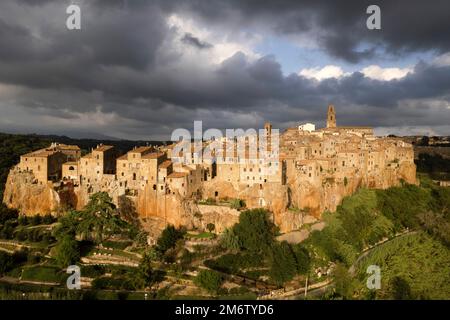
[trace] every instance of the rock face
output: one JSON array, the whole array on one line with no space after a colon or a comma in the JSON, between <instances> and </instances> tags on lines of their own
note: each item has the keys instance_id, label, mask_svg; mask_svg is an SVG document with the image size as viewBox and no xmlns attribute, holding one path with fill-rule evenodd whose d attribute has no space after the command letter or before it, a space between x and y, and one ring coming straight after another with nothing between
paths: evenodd
<instances>
[{"instance_id":1,"label":"rock face","mask_svg":"<svg viewBox=\"0 0 450 320\"><path fill-rule=\"evenodd\" d=\"M328 179L311 182L303 180L300 175L293 175L286 184L274 183L267 183L262 187L257 184L251 187L241 186L228 182L211 180L204 182L201 190L203 198L233 198L245 200L247 208L265 207L273 213L272 219L279 226L281 233L299 229L305 221L303 219L306 214L319 219L322 212L327 210L333 212L341 202L343 198L352 194L360 187L375 188L383 189L400 184L402 180L409 183L416 183L415 173L416 169L413 163L404 162L385 169L381 175L365 177L361 174L356 174L344 179ZM23 172L15 168L10 171L5 188L3 201L8 207L17 209L24 215L47 214L57 214L60 208L66 206L82 209L89 200L89 195L94 192L105 191L112 197L114 203L118 204L119 190L116 182L110 179L99 182L95 190L90 186L79 186L75 187L70 183L56 185L50 183L43 185L37 183L32 173ZM136 194L128 196L133 202L140 217L145 218L155 217L167 224L205 230L209 223L215 224L215 232L220 232L238 222L240 211L224 206L200 205L193 200L183 197L177 192L168 194L157 192L149 186L147 186ZM288 210L288 208L297 208L297 210Z\"/></svg>"},{"instance_id":2,"label":"rock face","mask_svg":"<svg viewBox=\"0 0 450 320\"><path fill-rule=\"evenodd\" d=\"M51 184L41 185L35 182L35 178L33 174L28 172L21 172L15 169L12 169L9 174L6 182L3 200L7 207L18 209L20 213L27 215L35 215L39 214L43 215L48 214L52 214L56 215L60 206L60 197Z\"/></svg>"}]
</instances>

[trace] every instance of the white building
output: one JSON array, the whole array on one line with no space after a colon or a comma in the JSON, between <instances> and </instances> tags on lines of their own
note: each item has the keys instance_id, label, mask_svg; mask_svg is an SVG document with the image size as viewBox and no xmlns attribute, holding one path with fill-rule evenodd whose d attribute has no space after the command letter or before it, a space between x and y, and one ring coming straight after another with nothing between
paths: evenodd
<instances>
[{"instance_id":1,"label":"white building","mask_svg":"<svg viewBox=\"0 0 450 320\"><path fill-rule=\"evenodd\" d=\"M299 125L298 128L299 131L306 131L310 132L315 131L315 125L311 123L304 123L306 124Z\"/></svg>"}]
</instances>

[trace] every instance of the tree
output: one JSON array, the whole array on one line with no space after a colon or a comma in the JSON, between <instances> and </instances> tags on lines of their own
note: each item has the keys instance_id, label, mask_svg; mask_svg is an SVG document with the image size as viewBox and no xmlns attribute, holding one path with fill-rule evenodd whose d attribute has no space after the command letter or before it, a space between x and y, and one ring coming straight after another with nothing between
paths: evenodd
<instances>
[{"instance_id":1,"label":"tree","mask_svg":"<svg viewBox=\"0 0 450 320\"><path fill-rule=\"evenodd\" d=\"M333 272L333 278L334 286L336 294L345 299L351 299L353 294L354 288L354 281L348 271L346 267L341 263L337 263Z\"/></svg>"},{"instance_id":2,"label":"tree","mask_svg":"<svg viewBox=\"0 0 450 320\"><path fill-rule=\"evenodd\" d=\"M411 289L409 283L404 279L401 277L397 276L393 278L392 278L390 282L391 291L392 293L392 297L396 300L408 300L412 299Z\"/></svg>"},{"instance_id":3,"label":"tree","mask_svg":"<svg viewBox=\"0 0 450 320\"><path fill-rule=\"evenodd\" d=\"M39 215L35 215L30 218L30 221L33 226L35 226L41 224L42 220L40 215L38 214Z\"/></svg>"},{"instance_id":4,"label":"tree","mask_svg":"<svg viewBox=\"0 0 450 320\"><path fill-rule=\"evenodd\" d=\"M138 278L141 287L145 287L150 285L153 283L154 279L154 274L153 270L151 266L152 257L151 255L146 253L143 257L139 265L138 270Z\"/></svg>"},{"instance_id":5,"label":"tree","mask_svg":"<svg viewBox=\"0 0 450 320\"><path fill-rule=\"evenodd\" d=\"M82 216L81 212L72 210L68 212L63 216L59 218L59 223L54 232L54 236L58 239L60 239L64 238L64 236L68 235L72 237L76 237L78 230L78 226L82 218Z\"/></svg>"},{"instance_id":6,"label":"tree","mask_svg":"<svg viewBox=\"0 0 450 320\"><path fill-rule=\"evenodd\" d=\"M56 220L52 215L48 214L42 217L42 223L48 225L52 224Z\"/></svg>"},{"instance_id":7,"label":"tree","mask_svg":"<svg viewBox=\"0 0 450 320\"><path fill-rule=\"evenodd\" d=\"M285 241L275 244L271 248L269 262L270 260L270 269L269 274L272 280L278 285L282 286L285 282L290 281L294 277L297 272L297 267L295 258L291 246Z\"/></svg>"},{"instance_id":8,"label":"tree","mask_svg":"<svg viewBox=\"0 0 450 320\"><path fill-rule=\"evenodd\" d=\"M368 237L370 234L370 230L376 217L367 207L362 205L357 207L352 211L344 209L341 209L340 218L342 222L342 226L346 233L348 242L356 245L360 249L367 243Z\"/></svg>"},{"instance_id":9,"label":"tree","mask_svg":"<svg viewBox=\"0 0 450 320\"><path fill-rule=\"evenodd\" d=\"M216 293L219 289L223 281L223 277L217 272L212 270L201 270L198 274L194 280L194 282L196 285L205 289L212 293Z\"/></svg>"},{"instance_id":10,"label":"tree","mask_svg":"<svg viewBox=\"0 0 450 320\"><path fill-rule=\"evenodd\" d=\"M55 257L58 264L63 267L66 267L75 263L79 261L80 257L80 252L78 243L75 239L68 235L65 235L58 243L56 247L56 255Z\"/></svg>"},{"instance_id":11,"label":"tree","mask_svg":"<svg viewBox=\"0 0 450 320\"><path fill-rule=\"evenodd\" d=\"M231 202L231 208L239 210L240 209L244 208L246 205L244 200L240 199L233 199Z\"/></svg>"},{"instance_id":12,"label":"tree","mask_svg":"<svg viewBox=\"0 0 450 320\"><path fill-rule=\"evenodd\" d=\"M245 211L239 216L239 223L234 225L233 230L234 234L238 237L240 246L242 248L251 251L259 252L268 248L270 248L274 240L275 230L275 225L269 220L267 211L263 209L254 209Z\"/></svg>"},{"instance_id":13,"label":"tree","mask_svg":"<svg viewBox=\"0 0 450 320\"><path fill-rule=\"evenodd\" d=\"M140 225L138 215L135 206L132 200L125 195L123 195L118 197L118 211L121 218L122 219L133 225L138 226Z\"/></svg>"},{"instance_id":14,"label":"tree","mask_svg":"<svg viewBox=\"0 0 450 320\"><path fill-rule=\"evenodd\" d=\"M98 243L102 242L105 236L109 236L119 231L126 223L120 219L115 206L112 201L112 200L106 192L100 192L93 194L90 198L90 200L83 211L81 211L82 216L77 230L81 235L92 239Z\"/></svg>"},{"instance_id":15,"label":"tree","mask_svg":"<svg viewBox=\"0 0 450 320\"><path fill-rule=\"evenodd\" d=\"M307 274L310 268L311 260L308 250L298 243L297 245L296 245L292 247L296 261L297 273L302 274Z\"/></svg>"},{"instance_id":16,"label":"tree","mask_svg":"<svg viewBox=\"0 0 450 320\"><path fill-rule=\"evenodd\" d=\"M168 225L163 231L157 241L157 245L156 246L158 251L162 253L164 253L168 250L175 247L176 243L179 239L183 238L184 234L185 233L183 229L177 229L172 225Z\"/></svg>"},{"instance_id":17,"label":"tree","mask_svg":"<svg viewBox=\"0 0 450 320\"><path fill-rule=\"evenodd\" d=\"M0 224L4 224L6 221L16 219L19 217L18 212L18 211L14 209L10 209L6 207L6 205L2 203L1 205L0 203Z\"/></svg>"},{"instance_id":18,"label":"tree","mask_svg":"<svg viewBox=\"0 0 450 320\"><path fill-rule=\"evenodd\" d=\"M14 265L12 256L6 252L0 251L0 275L2 275L10 270L13 266Z\"/></svg>"},{"instance_id":19,"label":"tree","mask_svg":"<svg viewBox=\"0 0 450 320\"><path fill-rule=\"evenodd\" d=\"M215 229L215 227L214 223L208 223L207 226L208 231L211 232Z\"/></svg>"},{"instance_id":20,"label":"tree","mask_svg":"<svg viewBox=\"0 0 450 320\"><path fill-rule=\"evenodd\" d=\"M239 239L237 235L235 234L234 229L231 229L227 228L222 234L220 240L220 244L223 248L228 249L234 251L238 251L240 248Z\"/></svg>"}]
</instances>

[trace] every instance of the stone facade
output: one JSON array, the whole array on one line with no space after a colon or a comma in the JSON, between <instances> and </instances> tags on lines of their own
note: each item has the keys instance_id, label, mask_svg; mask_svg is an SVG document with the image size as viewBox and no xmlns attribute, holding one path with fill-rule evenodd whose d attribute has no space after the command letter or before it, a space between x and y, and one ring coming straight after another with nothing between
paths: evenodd
<instances>
[{"instance_id":1,"label":"stone facade","mask_svg":"<svg viewBox=\"0 0 450 320\"><path fill-rule=\"evenodd\" d=\"M233 198L244 200L248 208L265 207L273 213L273 218L283 231L297 229L302 222L301 215L294 212L303 212L318 218L323 211L334 211L342 199L362 187L373 188L387 188L398 184L403 180L409 183L416 183L416 170L413 160L414 155L412 145L401 140L374 136L371 127L337 127L335 107L329 105L327 117L327 127L315 130L312 124L305 127L301 125L286 130L279 136L279 149L273 148L275 141L271 141L272 125L265 123L265 144L256 137L246 137L242 144L233 144L227 139L200 143L200 152L190 142L180 155L175 153L175 145L160 147L138 147L121 156L110 146L100 145L81 158L74 148L61 148L52 147L22 156L19 164L11 172L7 183L4 202L11 207L19 207L14 194L17 187L9 184L16 180L22 183L33 183L33 179L44 184L49 180L57 181L62 178L62 185L69 185L77 208L83 208L92 192L107 191L117 204L119 197L125 195L134 202L138 213L143 217L158 217L176 225L202 225L195 216L201 211L196 204L197 200L211 198L222 200ZM270 161L262 161L264 147L271 155ZM213 158L202 158L201 153L208 149ZM29 206L21 206L24 213L36 212ZM207 214L209 220L223 221L214 214ZM27 172L27 179L16 179L21 172ZM45 207L52 211L59 203L54 203ZM256 154L250 149L256 146ZM217 213L225 209L211 210Z\"/></svg>"}]
</instances>

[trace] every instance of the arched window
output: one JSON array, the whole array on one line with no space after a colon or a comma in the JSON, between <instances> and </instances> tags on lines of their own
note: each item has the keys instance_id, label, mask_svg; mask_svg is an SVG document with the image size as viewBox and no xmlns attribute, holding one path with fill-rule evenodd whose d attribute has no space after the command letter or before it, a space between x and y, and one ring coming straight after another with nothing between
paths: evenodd
<instances>
[{"instance_id":1,"label":"arched window","mask_svg":"<svg viewBox=\"0 0 450 320\"><path fill-rule=\"evenodd\" d=\"M71 171L75 170L73 166L70 166L69 169Z\"/></svg>"}]
</instances>

